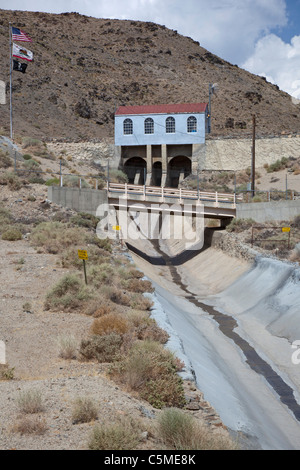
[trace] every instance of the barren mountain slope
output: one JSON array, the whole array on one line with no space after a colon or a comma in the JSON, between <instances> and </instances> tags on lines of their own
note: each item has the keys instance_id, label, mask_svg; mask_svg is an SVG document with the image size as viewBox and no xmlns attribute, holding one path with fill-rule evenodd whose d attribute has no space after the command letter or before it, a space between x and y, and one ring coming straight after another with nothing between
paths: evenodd
<instances>
[{"instance_id":1,"label":"barren mountain slope","mask_svg":"<svg viewBox=\"0 0 300 470\"><path fill-rule=\"evenodd\" d=\"M252 113L256 114L258 135L267 135L298 132L300 125L300 107L293 103L290 96L265 80L223 60L204 49L195 41L163 26L155 24L126 20L97 19L73 13L57 14L0 10L0 39L1 55L0 80L5 80L9 89L9 22L25 31L33 39L33 43L21 43L34 53L34 62L29 63L25 74L13 71L13 127L16 135L27 135L48 140L52 138L71 140L87 140L113 137L114 110L118 105L151 104L208 101L208 83L217 83L219 90L212 100L212 135L250 135L252 130ZM9 132L9 101L7 93L7 105L1 105L0 122L3 131Z\"/></svg>"}]
</instances>

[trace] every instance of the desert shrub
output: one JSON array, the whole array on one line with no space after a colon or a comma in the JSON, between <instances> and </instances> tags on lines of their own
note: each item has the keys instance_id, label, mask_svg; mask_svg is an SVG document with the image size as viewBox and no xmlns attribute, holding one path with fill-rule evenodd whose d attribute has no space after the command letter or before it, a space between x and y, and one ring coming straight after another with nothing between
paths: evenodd
<instances>
[{"instance_id":1,"label":"desert shrub","mask_svg":"<svg viewBox=\"0 0 300 470\"><path fill-rule=\"evenodd\" d=\"M115 332L119 334L123 334L128 331L129 327L128 321L121 314L115 313L109 313L107 314L95 319L91 327L91 332L95 335L106 335L110 333Z\"/></svg>"},{"instance_id":2,"label":"desert shrub","mask_svg":"<svg viewBox=\"0 0 300 470\"><path fill-rule=\"evenodd\" d=\"M132 309L139 310L150 311L153 306L153 303L150 299L139 293L135 293L131 296L130 301L130 306Z\"/></svg>"},{"instance_id":3,"label":"desert shrub","mask_svg":"<svg viewBox=\"0 0 300 470\"><path fill-rule=\"evenodd\" d=\"M140 270L133 268L127 269L121 268L118 270L120 278L125 280L132 279L139 279L145 276L144 275Z\"/></svg>"},{"instance_id":4,"label":"desert shrub","mask_svg":"<svg viewBox=\"0 0 300 470\"><path fill-rule=\"evenodd\" d=\"M63 185L66 187L79 187L80 183L80 178L81 180L81 187L84 188L89 188L89 186L87 182L82 178L78 177L80 176L72 175L68 175L63 177Z\"/></svg>"},{"instance_id":5,"label":"desert shrub","mask_svg":"<svg viewBox=\"0 0 300 470\"><path fill-rule=\"evenodd\" d=\"M79 277L73 274L67 274L50 290L46 296L45 304L44 306L46 310L56 310L61 309L65 311L75 310L82 306L86 302L92 297L92 293Z\"/></svg>"},{"instance_id":6,"label":"desert shrub","mask_svg":"<svg viewBox=\"0 0 300 470\"><path fill-rule=\"evenodd\" d=\"M46 252L56 254L62 251L70 246L83 245L85 244L86 236L84 229L80 228L69 227L61 222L42 222L32 230L30 238L31 242L34 246L43 248Z\"/></svg>"},{"instance_id":7,"label":"desert shrub","mask_svg":"<svg viewBox=\"0 0 300 470\"><path fill-rule=\"evenodd\" d=\"M141 398L146 400L154 407L159 408L170 406L182 407L185 403L184 393L182 380L177 373L177 366L172 353L157 342L153 341L142 341L134 343L124 359L111 368L111 374L122 383L134 390L138 392Z\"/></svg>"},{"instance_id":8,"label":"desert shrub","mask_svg":"<svg viewBox=\"0 0 300 470\"><path fill-rule=\"evenodd\" d=\"M0 168L7 168L11 166L12 166L12 159L9 157L8 152L4 152L4 151L0 149Z\"/></svg>"},{"instance_id":9,"label":"desert shrub","mask_svg":"<svg viewBox=\"0 0 300 470\"><path fill-rule=\"evenodd\" d=\"M23 165L27 170L33 170L38 168L39 164L36 160L32 159L28 159L30 160L25 160L25 163L24 161Z\"/></svg>"},{"instance_id":10,"label":"desert shrub","mask_svg":"<svg viewBox=\"0 0 300 470\"><path fill-rule=\"evenodd\" d=\"M72 414L72 418L73 424L83 423L87 423L96 420L98 417L98 411L96 405L93 400L88 397L78 397L75 401L73 410Z\"/></svg>"},{"instance_id":11,"label":"desert shrub","mask_svg":"<svg viewBox=\"0 0 300 470\"><path fill-rule=\"evenodd\" d=\"M130 306L131 304L131 300L129 296L122 290L116 287L112 286L104 286L101 288L101 292L105 295L106 298L114 303L119 305Z\"/></svg>"},{"instance_id":12,"label":"desert shrub","mask_svg":"<svg viewBox=\"0 0 300 470\"><path fill-rule=\"evenodd\" d=\"M151 282L147 280L135 279L130 279L122 282L123 286L129 291L137 293L154 292L154 289Z\"/></svg>"},{"instance_id":13,"label":"desert shrub","mask_svg":"<svg viewBox=\"0 0 300 470\"><path fill-rule=\"evenodd\" d=\"M0 185L6 185L12 190L20 190L23 185L22 181L21 180L18 176L13 173L9 172L6 172L0 176Z\"/></svg>"},{"instance_id":14,"label":"desert shrub","mask_svg":"<svg viewBox=\"0 0 300 470\"><path fill-rule=\"evenodd\" d=\"M21 240L22 238L22 233L19 229L14 227L9 227L11 228L7 228L2 234L2 239L5 240L12 241Z\"/></svg>"},{"instance_id":15,"label":"desert shrub","mask_svg":"<svg viewBox=\"0 0 300 470\"><path fill-rule=\"evenodd\" d=\"M112 309L111 309L110 305L104 304L102 305L98 305L96 309L93 313L94 318L98 318L111 313Z\"/></svg>"},{"instance_id":16,"label":"desert shrub","mask_svg":"<svg viewBox=\"0 0 300 470\"><path fill-rule=\"evenodd\" d=\"M70 221L73 225L82 227L91 228L95 229L96 228L99 221L99 218L91 214L81 212L75 215L76 216L71 217Z\"/></svg>"},{"instance_id":17,"label":"desert shrub","mask_svg":"<svg viewBox=\"0 0 300 470\"><path fill-rule=\"evenodd\" d=\"M278 159L277 161L273 163L268 166L267 171L269 173L278 171L287 167L289 160L288 158L284 157L280 160Z\"/></svg>"},{"instance_id":18,"label":"desert shrub","mask_svg":"<svg viewBox=\"0 0 300 470\"><path fill-rule=\"evenodd\" d=\"M39 174L35 174L37 175L31 176L28 178L28 182L31 184L44 184L45 182L45 181Z\"/></svg>"},{"instance_id":19,"label":"desert shrub","mask_svg":"<svg viewBox=\"0 0 300 470\"><path fill-rule=\"evenodd\" d=\"M78 269L82 269L83 265L82 261L78 256L78 250L83 247L75 244L63 250L60 255L62 266L66 268L73 266ZM89 265L100 265L104 263L108 263L110 259L108 253L104 250L101 249L94 245L88 247L88 273L89 271Z\"/></svg>"},{"instance_id":20,"label":"desert shrub","mask_svg":"<svg viewBox=\"0 0 300 470\"><path fill-rule=\"evenodd\" d=\"M52 177L54 178L51 178L47 180L46 179L45 185L48 186L56 185L60 185L60 179L56 177Z\"/></svg>"},{"instance_id":21,"label":"desert shrub","mask_svg":"<svg viewBox=\"0 0 300 470\"><path fill-rule=\"evenodd\" d=\"M261 197L257 195L255 195L251 200L251 202L255 202L258 203L263 202L263 201L262 197Z\"/></svg>"},{"instance_id":22,"label":"desert shrub","mask_svg":"<svg viewBox=\"0 0 300 470\"><path fill-rule=\"evenodd\" d=\"M14 372L15 368L13 367L9 367L9 365L7 364L0 364L0 380L13 380L14 378Z\"/></svg>"},{"instance_id":23,"label":"desert shrub","mask_svg":"<svg viewBox=\"0 0 300 470\"><path fill-rule=\"evenodd\" d=\"M159 435L168 449L183 450L237 450L237 444L224 434L224 433L213 431L205 425L196 420L196 418L182 410L174 408L170 408L162 411L158 418L158 429Z\"/></svg>"},{"instance_id":24,"label":"desert shrub","mask_svg":"<svg viewBox=\"0 0 300 470\"><path fill-rule=\"evenodd\" d=\"M91 434L88 444L88 448L91 450L135 450L137 447L140 439L141 431L138 423L127 417L123 417L110 424L104 424L95 426Z\"/></svg>"},{"instance_id":25,"label":"desert shrub","mask_svg":"<svg viewBox=\"0 0 300 470\"><path fill-rule=\"evenodd\" d=\"M41 141L37 139L29 137L24 137L22 140L22 144L23 148L33 147L37 148L36 147L40 148L43 145Z\"/></svg>"},{"instance_id":26,"label":"desert shrub","mask_svg":"<svg viewBox=\"0 0 300 470\"><path fill-rule=\"evenodd\" d=\"M47 431L48 427L44 418L37 416L31 417L33 416L23 416L13 427L13 431L22 435L43 435Z\"/></svg>"},{"instance_id":27,"label":"desert shrub","mask_svg":"<svg viewBox=\"0 0 300 470\"><path fill-rule=\"evenodd\" d=\"M44 411L44 406L42 400L41 392L38 390L30 389L26 389L28 390L20 391L18 396L17 399L17 403L20 411L27 414L31 414L38 413Z\"/></svg>"},{"instance_id":28,"label":"desert shrub","mask_svg":"<svg viewBox=\"0 0 300 470\"><path fill-rule=\"evenodd\" d=\"M64 359L75 359L76 357L77 343L76 339L73 335L67 334L63 334L65 335L60 335L57 339L57 345L59 349L59 356Z\"/></svg>"},{"instance_id":29,"label":"desert shrub","mask_svg":"<svg viewBox=\"0 0 300 470\"><path fill-rule=\"evenodd\" d=\"M137 330L136 334L138 339L143 340L147 340L156 341L162 344L164 344L168 341L169 337L168 333L157 325L155 321L151 318L149 324L143 324L138 327L137 326Z\"/></svg>"},{"instance_id":30,"label":"desert shrub","mask_svg":"<svg viewBox=\"0 0 300 470\"><path fill-rule=\"evenodd\" d=\"M241 232L246 230L250 228L255 222L253 219L240 219L234 218L226 228L227 231L230 232Z\"/></svg>"},{"instance_id":31,"label":"desert shrub","mask_svg":"<svg viewBox=\"0 0 300 470\"><path fill-rule=\"evenodd\" d=\"M109 174L109 178L110 182L115 183L128 183L128 176L123 171L115 169L110 169Z\"/></svg>"},{"instance_id":32,"label":"desert shrub","mask_svg":"<svg viewBox=\"0 0 300 470\"><path fill-rule=\"evenodd\" d=\"M107 238L105 239L101 239L96 236L95 236L91 238L90 237L89 242L97 246L102 249L111 253L112 251L112 247L111 240Z\"/></svg>"},{"instance_id":33,"label":"desert shrub","mask_svg":"<svg viewBox=\"0 0 300 470\"><path fill-rule=\"evenodd\" d=\"M91 266L88 270L88 275L91 280L92 284L96 287L100 287L104 284L111 284L115 274L114 269L112 265L108 263L103 263L99 265L95 265Z\"/></svg>"},{"instance_id":34,"label":"desert shrub","mask_svg":"<svg viewBox=\"0 0 300 470\"><path fill-rule=\"evenodd\" d=\"M80 350L80 354L83 360L92 360L94 359L101 363L104 362L110 363L115 361L119 359L120 351L122 340L121 335L114 332L108 334L103 336L95 335L87 339L81 340Z\"/></svg>"}]
</instances>

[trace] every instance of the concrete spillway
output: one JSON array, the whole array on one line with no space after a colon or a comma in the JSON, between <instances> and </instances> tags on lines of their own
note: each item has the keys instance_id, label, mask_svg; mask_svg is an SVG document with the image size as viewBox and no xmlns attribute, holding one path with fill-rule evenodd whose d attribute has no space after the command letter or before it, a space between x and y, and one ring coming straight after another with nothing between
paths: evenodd
<instances>
[{"instance_id":1,"label":"concrete spillway","mask_svg":"<svg viewBox=\"0 0 300 470\"><path fill-rule=\"evenodd\" d=\"M179 338L193 369L198 386L229 428L236 432L240 431L247 435L254 448L271 449L300 449L300 364L292 362L292 343L300 338L300 270L295 265L261 257L252 264L240 261L208 246L185 261L183 254L179 258L180 243L161 241L153 243L143 240L141 246L136 240L133 255L134 260L155 284L156 311L162 309Z\"/></svg>"}]
</instances>

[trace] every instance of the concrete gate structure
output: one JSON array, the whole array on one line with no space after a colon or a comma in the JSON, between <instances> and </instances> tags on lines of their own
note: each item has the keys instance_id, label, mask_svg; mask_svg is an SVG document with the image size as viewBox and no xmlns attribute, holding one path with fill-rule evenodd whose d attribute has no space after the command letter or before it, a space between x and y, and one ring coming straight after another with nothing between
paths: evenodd
<instances>
[{"instance_id":1,"label":"concrete gate structure","mask_svg":"<svg viewBox=\"0 0 300 470\"><path fill-rule=\"evenodd\" d=\"M115 113L115 143L120 159L120 168L126 173L131 184L144 184L158 186L178 187L179 182L191 173L196 175L201 156L205 151L205 138L208 131L208 103L190 103L188 104L178 104L143 106L120 106Z\"/></svg>"}]
</instances>

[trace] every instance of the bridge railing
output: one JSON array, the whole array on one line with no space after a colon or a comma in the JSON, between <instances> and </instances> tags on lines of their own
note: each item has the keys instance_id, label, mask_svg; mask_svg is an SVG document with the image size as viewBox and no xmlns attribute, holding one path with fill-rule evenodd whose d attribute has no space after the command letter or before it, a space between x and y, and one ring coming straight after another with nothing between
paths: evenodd
<instances>
[{"instance_id":1,"label":"bridge railing","mask_svg":"<svg viewBox=\"0 0 300 470\"><path fill-rule=\"evenodd\" d=\"M214 203L216 206L220 203L229 203L235 206L237 202L242 202L242 196L231 193L209 192L197 191L182 189L163 187L141 185L114 183L107 182L107 193L122 194L127 198L134 195L140 196L145 200L152 197L158 197L164 200L164 198L173 198L178 199L181 201L185 200L206 201Z\"/></svg>"}]
</instances>

